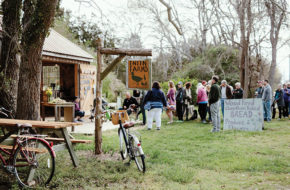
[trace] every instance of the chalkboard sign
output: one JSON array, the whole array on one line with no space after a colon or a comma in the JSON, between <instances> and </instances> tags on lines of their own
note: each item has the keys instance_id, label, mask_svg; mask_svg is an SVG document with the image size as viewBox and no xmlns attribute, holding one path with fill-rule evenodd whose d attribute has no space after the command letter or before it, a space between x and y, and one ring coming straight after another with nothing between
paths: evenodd
<instances>
[{"instance_id":1,"label":"chalkboard sign","mask_svg":"<svg viewBox=\"0 0 290 190\"><path fill-rule=\"evenodd\" d=\"M147 90L151 89L151 63L149 59L144 59L146 60L128 60L127 65L127 81L126 79L128 89L136 89Z\"/></svg>"},{"instance_id":2,"label":"chalkboard sign","mask_svg":"<svg viewBox=\"0 0 290 190\"><path fill-rule=\"evenodd\" d=\"M224 109L224 130L233 130L254 131L261 131L264 122L263 117L263 108L262 99L258 98L254 99L231 99L225 100Z\"/></svg>"}]
</instances>

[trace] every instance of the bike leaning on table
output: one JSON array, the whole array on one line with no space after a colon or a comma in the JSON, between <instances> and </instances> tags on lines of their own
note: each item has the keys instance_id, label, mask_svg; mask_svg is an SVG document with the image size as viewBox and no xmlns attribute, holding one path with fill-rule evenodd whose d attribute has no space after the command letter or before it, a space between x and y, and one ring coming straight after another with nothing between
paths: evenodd
<instances>
[{"instance_id":1,"label":"bike leaning on table","mask_svg":"<svg viewBox=\"0 0 290 190\"><path fill-rule=\"evenodd\" d=\"M123 160L126 160L129 156L129 163L133 160L134 160L139 170L140 171L144 173L146 171L145 162L145 156L141 146L141 140L138 139L136 135L130 132L129 128L135 127L133 122L129 122L124 124L122 124L122 119L121 119L125 113L123 112L118 112L113 114L118 114L119 120L119 127L118 131L120 146L120 153Z\"/></svg>"},{"instance_id":2,"label":"bike leaning on table","mask_svg":"<svg viewBox=\"0 0 290 190\"><path fill-rule=\"evenodd\" d=\"M52 148L46 140L42 139L43 135L39 135L31 134L30 132L33 127L29 124L24 124L22 125L17 125L14 130L19 133L15 137L13 146L0 145L0 159L4 168L10 173L14 174L20 186L27 188L33 188L44 187L48 185L52 178L54 174L55 168L55 154ZM0 114L7 117L10 112L3 108L0 108Z\"/></svg>"}]
</instances>

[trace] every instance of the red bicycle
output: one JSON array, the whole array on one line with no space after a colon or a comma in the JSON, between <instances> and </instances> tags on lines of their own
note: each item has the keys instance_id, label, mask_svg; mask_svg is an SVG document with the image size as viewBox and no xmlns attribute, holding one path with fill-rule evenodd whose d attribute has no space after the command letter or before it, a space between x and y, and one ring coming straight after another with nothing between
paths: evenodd
<instances>
[{"instance_id":1,"label":"red bicycle","mask_svg":"<svg viewBox=\"0 0 290 190\"><path fill-rule=\"evenodd\" d=\"M15 136L13 146L0 145L0 159L4 168L10 173L14 174L18 182L22 187L31 188L44 187L48 185L52 178L54 174L55 166L55 154L48 142L41 138L45 137L43 135L39 135L28 133L33 127L29 124L15 126L14 132L17 132L19 135ZM7 110L0 108L0 113L8 118ZM6 136L10 134L6 134L1 138L0 143L4 141Z\"/></svg>"}]
</instances>

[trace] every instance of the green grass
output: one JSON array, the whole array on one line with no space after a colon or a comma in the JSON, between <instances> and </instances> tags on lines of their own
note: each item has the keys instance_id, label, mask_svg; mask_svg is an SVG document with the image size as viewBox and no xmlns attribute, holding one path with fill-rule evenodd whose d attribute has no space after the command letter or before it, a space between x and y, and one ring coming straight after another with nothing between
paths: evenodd
<instances>
[{"instance_id":1,"label":"green grass","mask_svg":"<svg viewBox=\"0 0 290 190\"><path fill-rule=\"evenodd\" d=\"M104 132L103 137L103 150L105 154L102 156L93 156L93 144L89 145L78 145L76 148L80 163L79 168L73 168L67 152L57 153L57 165L56 174L50 186L59 189L176 189L290 189L290 120L285 121L274 121L271 123L266 123L266 130L261 132L253 132L227 131L214 134L210 133L211 125L207 124L201 124L197 121L193 121L168 125L164 122L160 131L154 130L148 131L144 128L136 127L142 136L142 147L146 155L147 172L143 174L137 171L136 165L132 162L130 166L124 165L118 153L118 138L116 130ZM93 136L77 136L80 138L93 139Z\"/></svg>"}]
</instances>

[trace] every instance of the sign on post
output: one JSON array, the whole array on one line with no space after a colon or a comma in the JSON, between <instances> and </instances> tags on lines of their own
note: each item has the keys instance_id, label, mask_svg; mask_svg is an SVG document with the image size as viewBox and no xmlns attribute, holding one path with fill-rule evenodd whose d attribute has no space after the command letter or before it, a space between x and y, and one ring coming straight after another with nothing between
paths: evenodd
<instances>
[{"instance_id":1,"label":"sign on post","mask_svg":"<svg viewBox=\"0 0 290 190\"><path fill-rule=\"evenodd\" d=\"M256 99L226 99L224 105L224 130L233 130L254 131L261 131L263 126L264 121L263 118L263 108L262 99L258 98L254 98Z\"/></svg>"},{"instance_id":2,"label":"sign on post","mask_svg":"<svg viewBox=\"0 0 290 190\"><path fill-rule=\"evenodd\" d=\"M151 89L151 61L148 59L144 59L146 60L128 60L127 65L127 76L126 80L127 88L130 89L136 89L147 90Z\"/></svg>"}]
</instances>

